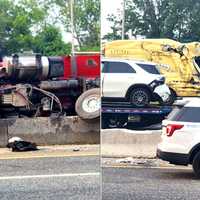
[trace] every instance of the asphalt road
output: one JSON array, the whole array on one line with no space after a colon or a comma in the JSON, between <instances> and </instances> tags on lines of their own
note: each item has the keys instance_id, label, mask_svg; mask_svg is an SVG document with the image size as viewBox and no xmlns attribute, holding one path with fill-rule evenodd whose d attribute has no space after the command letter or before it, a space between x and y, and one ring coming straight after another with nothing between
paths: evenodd
<instances>
[{"instance_id":1,"label":"asphalt road","mask_svg":"<svg viewBox=\"0 0 200 200\"><path fill-rule=\"evenodd\" d=\"M79 157L40 158L0 160L0 199L3 200L62 200L98 200L100 197L100 186L99 163L99 158L96 156L83 156Z\"/></svg>"},{"instance_id":2,"label":"asphalt road","mask_svg":"<svg viewBox=\"0 0 200 200\"><path fill-rule=\"evenodd\" d=\"M191 168L182 169L184 168L177 169L173 168L136 168L134 167L130 168L105 167L103 170L102 200L200 200L200 181L195 178L192 172Z\"/></svg>"}]
</instances>

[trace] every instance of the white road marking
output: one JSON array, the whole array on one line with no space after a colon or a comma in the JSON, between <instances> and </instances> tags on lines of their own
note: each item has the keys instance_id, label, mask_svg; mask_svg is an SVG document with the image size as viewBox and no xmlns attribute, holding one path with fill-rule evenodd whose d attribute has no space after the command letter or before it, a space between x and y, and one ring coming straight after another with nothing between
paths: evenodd
<instances>
[{"instance_id":1,"label":"white road marking","mask_svg":"<svg viewBox=\"0 0 200 200\"><path fill-rule=\"evenodd\" d=\"M4 176L0 177L0 180L5 180L20 179L26 179L41 178L51 178L66 177L74 177L89 176L98 176L101 174L98 172L92 172L90 173L76 173L60 174L55 174L39 175L32 175L16 176Z\"/></svg>"}]
</instances>

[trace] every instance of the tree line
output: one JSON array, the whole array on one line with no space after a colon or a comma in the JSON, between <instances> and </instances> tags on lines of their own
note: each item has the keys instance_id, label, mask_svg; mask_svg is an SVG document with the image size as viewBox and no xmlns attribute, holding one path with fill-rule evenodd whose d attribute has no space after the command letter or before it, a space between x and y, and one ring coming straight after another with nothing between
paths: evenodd
<instances>
[{"instance_id":1,"label":"tree line","mask_svg":"<svg viewBox=\"0 0 200 200\"><path fill-rule=\"evenodd\" d=\"M200 8L200 0L125 0L125 38L129 38L129 34L136 38L139 34L147 38L168 38L180 41L181 42L200 41L200 16L199 12ZM110 40L121 39L121 25L122 23L121 16L117 16L112 14L108 16L108 20L112 23L111 32L104 36L104 39Z\"/></svg>"}]
</instances>

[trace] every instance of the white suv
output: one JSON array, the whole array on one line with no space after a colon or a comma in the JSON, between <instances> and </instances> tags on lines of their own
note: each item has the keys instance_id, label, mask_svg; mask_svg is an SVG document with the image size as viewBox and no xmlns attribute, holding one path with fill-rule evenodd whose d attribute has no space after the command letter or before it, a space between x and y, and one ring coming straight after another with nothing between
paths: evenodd
<instances>
[{"instance_id":1,"label":"white suv","mask_svg":"<svg viewBox=\"0 0 200 200\"><path fill-rule=\"evenodd\" d=\"M163 160L170 162L171 164L184 165L192 164L195 175L200 178L200 97L191 101L181 108L177 108L172 111L166 120L163 121L162 142L158 145L157 152L157 157Z\"/></svg>"},{"instance_id":2,"label":"white suv","mask_svg":"<svg viewBox=\"0 0 200 200\"><path fill-rule=\"evenodd\" d=\"M174 100L167 85L165 84L165 80L164 76L160 75L160 74L156 67L155 63L141 61L121 59L105 59L101 59L102 66L101 81L102 95L103 99L121 100L125 100L137 107L143 107L149 105L150 101L159 101L165 104L173 104Z\"/></svg>"}]
</instances>

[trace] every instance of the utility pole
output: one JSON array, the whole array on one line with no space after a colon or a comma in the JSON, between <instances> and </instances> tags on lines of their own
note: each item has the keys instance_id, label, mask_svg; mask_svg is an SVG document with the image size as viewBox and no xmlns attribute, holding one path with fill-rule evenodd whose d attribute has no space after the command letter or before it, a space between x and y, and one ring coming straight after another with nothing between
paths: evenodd
<instances>
[{"instance_id":1,"label":"utility pole","mask_svg":"<svg viewBox=\"0 0 200 200\"><path fill-rule=\"evenodd\" d=\"M77 73L77 66L75 52L75 46L74 42L75 44L74 29L74 0L70 0L70 7L71 23L71 33L72 37L71 46L72 47L71 52L71 62L72 76L75 77L76 77Z\"/></svg>"},{"instance_id":2,"label":"utility pole","mask_svg":"<svg viewBox=\"0 0 200 200\"><path fill-rule=\"evenodd\" d=\"M70 3L70 8L71 22L71 31L72 39L71 43L72 47L72 53L71 51L73 57L74 55L75 49L74 44L74 40L75 42L74 37L74 0L71 0Z\"/></svg>"},{"instance_id":3,"label":"utility pole","mask_svg":"<svg viewBox=\"0 0 200 200\"><path fill-rule=\"evenodd\" d=\"M121 36L122 40L124 40L125 30L125 0L123 0L122 5L123 3L122 8L122 38Z\"/></svg>"}]
</instances>

